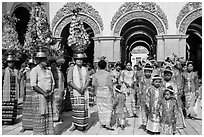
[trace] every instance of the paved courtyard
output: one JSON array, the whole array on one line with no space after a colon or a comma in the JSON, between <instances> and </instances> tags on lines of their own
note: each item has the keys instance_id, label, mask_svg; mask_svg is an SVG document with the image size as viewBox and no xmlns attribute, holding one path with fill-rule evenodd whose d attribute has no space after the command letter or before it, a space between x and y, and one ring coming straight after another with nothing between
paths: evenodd
<instances>
[{"instance_id":1,"label":"paved courtyard","mask_svg":"<svg viewBox=\"0 0 204 137\"><path fill-rule=\"evenodd\" d=\"M72 112L64 112L61 117L63 120L63 122L55 122L54 124L55 134L58 135L148 135L148 133L142 129L140 129L141 117L137 118L131 118L127 119L125 130L121 130L121 129L116 127L112 121L113 128L116 130L112 131L111 131L101 128L100 127L98 119L97 111L96 110L96 106L92 107L90 107L89 116L90 114L89 123L89 129L88 131L84 133L76 130L72 132L70 131L69 130L71 126L72 120ZM2 134L5 135L31 135L33 134L32 130L25 130L27 131L21 133L20 131L22 128L22 113L21 115L22 109L22 104L19 108L19 113L18 115L16 124L12 125L3 125L2 128ZM181 129L177 130L177 135L202 135L202 120L197 120L185 119L187 127L185 129Z\"/></svg>"}]
</instances>

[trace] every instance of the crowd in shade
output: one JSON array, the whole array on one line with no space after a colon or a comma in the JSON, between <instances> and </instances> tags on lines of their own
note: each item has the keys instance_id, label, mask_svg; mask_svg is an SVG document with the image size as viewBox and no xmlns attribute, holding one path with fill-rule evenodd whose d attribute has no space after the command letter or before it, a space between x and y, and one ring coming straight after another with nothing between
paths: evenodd
<instances>
[{"instance_id":1,"label":"crowd in shade","mask_svg":"<svg viewBox=\"0 0 204 137\"><path fill-rule=\"evenodd\" d=\"M90 63L84 63L84 59L87 57L85 53L75 53L73 56L73 61L69 62L66 73L62 73L62 66L66 61L62 58L51 58L47 56L47 53L40 49L35 56L27 60L19 70L14 66L18 61L13 54L9 54L6 59L5 65L2 70L3 93L2 104L2 118L3 124L10 123L15 123L17 112L17 104L19 97L19 92L23 92L22 132L28 129L33 130L33 134L54 134L54 129L53 122L61 121L61 115L65 106L64 102L70 102L73 122L70 131L78 130L84 132L88 130L88 120L90 117L88 112L91 107L96 106L101 127L110 130L115 130L111 124L111 120L116 119L116 127L124 130L130 118L138 118L140 115L142 120L140 128L151 134L175 134L178 128L186 128L185 119L201 119L202 105L202 83L197 74L194 70L192 61L186 61L182 58L175 56L172 58L168 58L163 62L159 66L154 58L138 61L133 67L131 62L127 62L124 65L118 61L112 66L104 56L100 58L95 67Z\"/></svg>"}]
</instances>

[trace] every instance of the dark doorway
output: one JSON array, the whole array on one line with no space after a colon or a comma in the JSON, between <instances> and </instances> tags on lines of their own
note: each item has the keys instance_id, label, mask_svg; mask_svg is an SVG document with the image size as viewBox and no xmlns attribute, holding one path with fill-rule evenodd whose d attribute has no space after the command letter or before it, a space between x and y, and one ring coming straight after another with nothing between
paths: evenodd
<instances>
[{"instance_id":1,"label":"dark doorway","mask_svg":"<svg viewBox=\"0 0 204 137\"><path fill-rule=\"evenodd\" d=\"M194 66L194 70L199 72L198 73L198 74L201 79L202 75L202 17L199 17L190 24L187 29L186 35L189 35L187 39L187 53L189 54L186 54L186 59L189 60L193 61Z\"/></svg>"},{"instance_id":2,"label":"dark doorway","mask_svg":"<svg viewBox=\"0 0 204 137\"><path fill-rule=\"evenodd\" d=\"M28 10L26 8L22 7L18 7L14 12L13 15L15 15L18 20L16 24L16 30L18 34L18 38L21 45L24 45L25 34L27 30L27 25L30 19L30 14Z\"/></svg>"},{"instance_id":3,"label":"dark doorway","mask_svg":"<svg viewBox=\"0 0 204 137\"><path fill-rule=\"evenodd\" d=\"M132 50L133 49L138 46L143 46L148 49L150 57L156 55L156 49L157 41L155 36L157 35L157 31L153 24L147 20L143 19L134 19L125 24L121 31L120 36L122 36L121 45L121 62L124 63L128 61L130 61L130 53Z\"/></svg>"}]
</instances>

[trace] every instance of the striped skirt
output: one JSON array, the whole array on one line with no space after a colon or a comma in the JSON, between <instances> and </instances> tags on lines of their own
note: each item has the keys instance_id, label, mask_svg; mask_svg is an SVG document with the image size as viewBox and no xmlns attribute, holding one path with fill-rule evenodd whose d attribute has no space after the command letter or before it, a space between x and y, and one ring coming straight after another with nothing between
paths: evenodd
<instances>
[{"instance_id":1,"label":"striped skirt","mask_svg":"<svg viewBox=\"0 0 204 137\"><path fill-rule=\"evenodd\" d=\"M88 100L83 96L74 96L72 91L70 94L72 106L72 112L73 112L72 114L73 122L76 128L81 131L85 130L85 129L88 125Z\"/></svg>"},{"instance_id":2,"label":"striped skirt","mask_svg":"<svg viewBox=\"0 0 204 137\"><path fill-rule=\"evenodd\" d=\"M32 100L33 92L32 88L27 86L26 89L26 94L24 96L23 102L23 106L22 121L22 127L24 130L29 129L33 129L33 113Z\"/></svg>"},{"instance_id":3,"label":"striped skirt","mask_svg":"<svg viewBox=\"0 0 204 137\"><path fill-rule=\"evenodd\" d=\"M39 96L35 94L37 94L36 92L32 99L33 101L33 105L32 103L33 109L33 120L34 118L33 125L33 135L53 135L54 133L53 116L52 107L52 103L50 100L48 103L48 114L40 114L39 111L40 111L39 108Z\"/></svg>"},{"instance_id":4,"label":"striped skirt","mask_svg":"<svg viewBox=\"0 0 204 137\"><path fill-rule=\"evenodd\" d=\"M98 89L96 97L96 102L98 110L99 120L102 126L103 125L110 125L111 119L112 110L113 106L112 100L109 88L107 87L104 88L100 90Z\"/></svg>"},{"instance_id":5,"label":"striped skirt","mask_svg":"<svg viewBox=\"0 0 204 137\"><path fill-rule=\"evenodd\" d=\"M10 101L2 101L2 122L5 123L5 122L9 123L14 124L17 116L17 111L18 99L16 97L17 92L16 87L15 76L11 76L10 79L10 91L7 92L10 92Z\"/></svg>"}]
</instances>

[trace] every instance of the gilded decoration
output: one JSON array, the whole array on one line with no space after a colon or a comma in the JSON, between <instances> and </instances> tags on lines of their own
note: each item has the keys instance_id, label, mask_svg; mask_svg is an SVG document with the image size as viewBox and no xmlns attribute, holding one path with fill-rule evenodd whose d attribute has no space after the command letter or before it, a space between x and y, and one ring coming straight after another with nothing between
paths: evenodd
<instances>
[{"instance_id":1,"label":"gilded decoration","mask_svg":"<svg viewBox=\"0 0 204 137\"><path fill-rule=\"evenodd\" d=\"M188 2L180 12L177 18L176 25L176 26L179 30L179 33L184 33L185 35L187 28L192 21L200 17L202 17L202 3L200 2L189 2L189 4Z\"/></svg>"},{"instance_id":2,"label":"gilded decoration","mask_svg":"<svg viewBox=\"0 0 204 137\"><path fill-rule=\"evenodd\" d=\"M89 25L90 25L93 30L95 34L100 34L100 33L103 29L103 24L102 19L99 14L93 7L89 5L85 2L68 2L68 3L64 5L64 7L59 10L56 14L52 22L52 29L54 29L56 27L56 31L54 30L54 33L55 35L59 36L61 35L57 33L61 33L57 31L60 30L62 30L69 22L70 24L72 13L72 11L77 8L81 8L82 9L79 14L79 15L83 22L85 22ZM63 19L65 20L62 20Z\"/></svg>"},{"instance_id":3,"label":"gilded decoration","mask_svg":"<svg viewBox=\"0 0 204 137\"><path fill-rule=\"evenodd\" d=\"M141 2L143 3L135 2L126 2L121 6L112 19L111 24L111 29L115 34L119 34L119 32L123 25L129 21L135 18L142 18L147 19L155 25L157 29L159 34L161 33L165 33L165 29L166 31L168 28L168 24L167 17L161 9L156 3L152 2ZM127 16L129 17L126 17Z\"/></svg>"}]
</instances>

